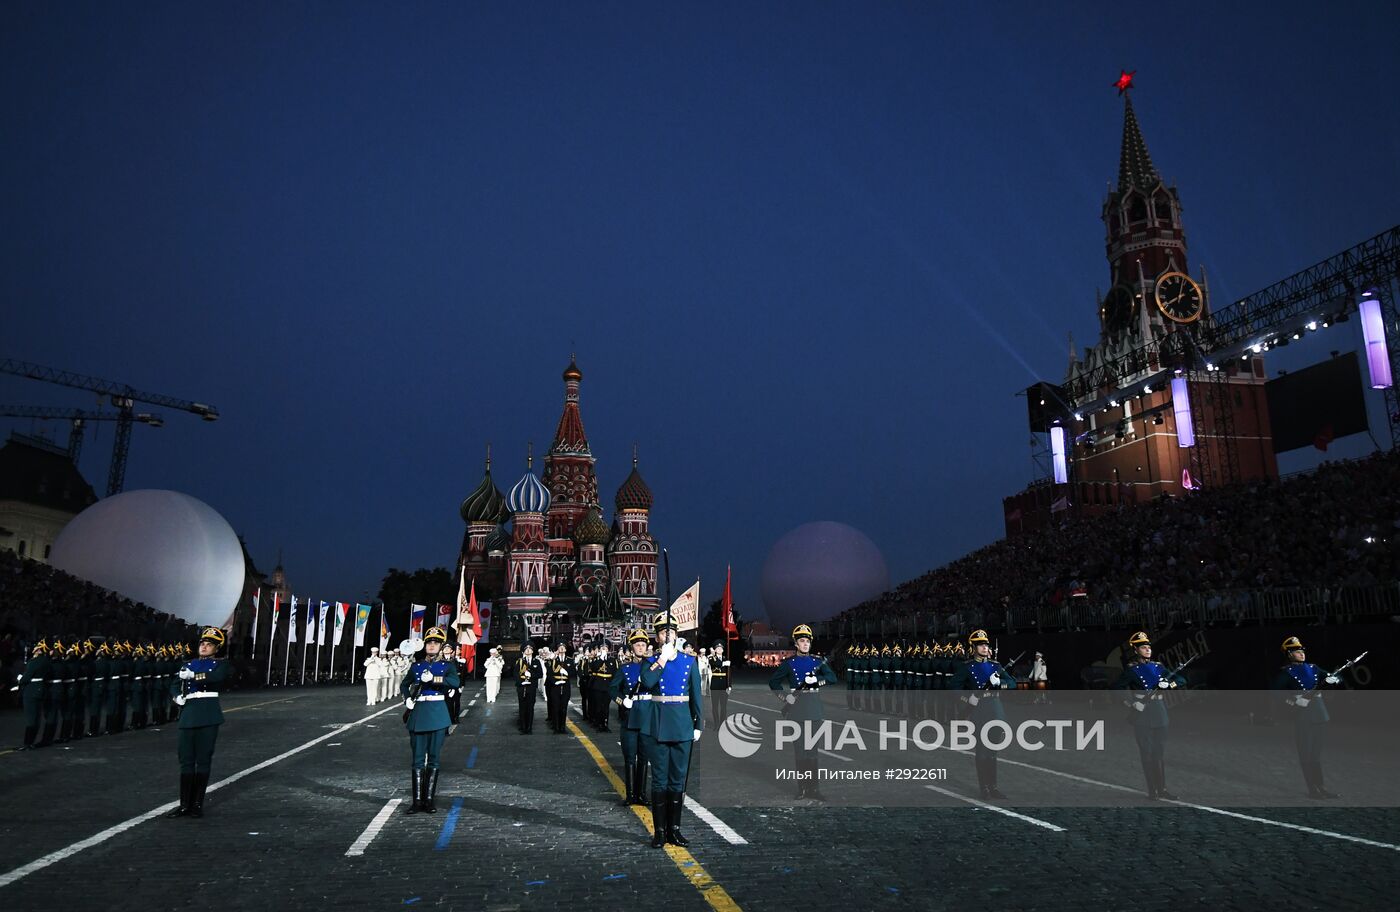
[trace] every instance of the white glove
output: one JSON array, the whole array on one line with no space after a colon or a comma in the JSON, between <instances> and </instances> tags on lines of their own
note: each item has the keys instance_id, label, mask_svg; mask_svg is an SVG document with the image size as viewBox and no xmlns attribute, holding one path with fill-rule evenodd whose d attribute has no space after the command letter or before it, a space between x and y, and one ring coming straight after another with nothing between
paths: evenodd
<instances>
[{"instance_id":1,"label":"white glove","mask_svg":"<svg viewBox=\"0 0 1400 912\"><path fill-rule=\"evenodd\" d=\"M675 658L677 654L677 648L674 641L665 644L661 647L659 658L663 664Z\"/></svg>"},{"instance_id":2,"label":"white glove","mask_svg":"<svg viewBox=\"0 0 1400 912\"><path fill-rule=\"evenodd\" d=\"M693 733L693 741L699 741L702 735L702 731L696 728Z\"/></svg>"},{"instance_id":3,"label":"white glove","mask_svg":"<svg viewBox=\"0 0 1400 912\"><path fill-rule=\"evenodd\" d=\"M817 678L815 674L807 674L804 679L804 683L808 685L815 685L817 682Z\"/></svg>"},{"instance_id":4,"label":"white glove","mask_svg":"<svg viewBox=\"0 0 1400 912\"><path fill-rule=\"evenodd\" d=\"M415 707L416 703L417 702L413 699L410 698L405 700L405 705L406 709L411 710Z\"/></svg>"},{"instance_id":5,"label":"white glove","mask_svg":"<svg viewBox=\"0 0 1400 912\"><path fill-rule=\"evenodd\" d=\"M1140 712L1144 711L1145 707L1144 703L1140 701L1133 701L1132 706L1136 711Z\"/></svg>"},{"instance_id":6,"label":"white glove","mask_svg":"<svg viewBox=\"0 0 1400 912\"><path fill-rule=\"evenodd\" d=\"M634 702L633 698L629 696L624 698L622 702L622 706L629 709L633 706Z\"/></svg>"},{"instance_id":7,"label":"white glove","mask_svg":"<svg viewBox=\"0 0 1400 912\"><path fill-rule=\"evenodd\" d=\"M173 700L177 705L182 706L186 704L186 698L182 695L174 695Z\"/></svg>"},{"instance_id":8,"label":"white glove","mask_svg":"<svg viewBox=\"0 0 1400 912\"><path fill-rule=\"evenodd\" d=\"M794 694L787 694L784 698L785 702L789 704L795 704L796 698Z\"/></svg>"},{"instance_id":9,"label":"white glove","mask_svg":"<svg viewBox=\"0 0 1400 912\"><path fill-rule=\"evenodd\" d=\"M1325 683L1329 685L1337 685L1341 683L1341 680L1339 676L1334 674L1330 674L1324 677Z\"/></svg>"},{"instance_id":10,"label":"white glove","mask_svg":"<svg viewBox=\"0 0 1400 912\"><path fill-rule=\"evenodd\" d=\"M449 689L448 694L448 696L455 696L457 692L455 689Z\"/></svg>"},{"instance_id":11,"label":"white glove","mask_svg":"<svg viewBox=\"0 0 1400 912\"><path fill-rule=\"evenodd\" d=\"M1168 689L1174 686L1172 683L1166 680L1159 680L1156 686L1159 689Z\"/></svg>"},{"instance_id":12,"label":"white glove","mask_svg":"<svg viewBox=\"0 0 1400 912\"><path fill-rule=\"evenodd\" d=\"M181 668L178 673L178 677L185 680L191 680L195 678L195 672L187 666Z\"/></svg>"},{"instance_id":13,"label":"white glove","mask_svg":"<svg viewBox=\"0 0 1400 912\"><path fill-rule=\"evenodd\" d=\"M721 663L723 667L728 667L732 664L731 663L730 661L725 661Z\"/></svg>"},{"instance_id":14,"label":"white glove","mask_svg":"<svg viewBox=\"0 0 1400 912\"><path fill-rule=\"evenodd\" d=\"M431 671L426 669L420 674L419 679L421 683L428 683L432 682L434 676Z\"/></svg>"},{"instance_id":15,"label":"white glove","mask_svg":"<svg viewBox=\"0 0 1400 912\"><path fill-rule=\"evenodd\" d=\"M1311 701L1305 697L1299 696L1294 699L1294 705L1300 708L1304 708L1309 705Z\"/></svg>"},{"instance_id":16,"label":"white glove","mask_svg":"<svg viewBox=\"0 0 1400 912\"><path fill-rule=\"evenodd\" d=\"M988 683L993 687L1001 687L1001 678L999 673L995 672L988 678Z\"/></svg>"}]
</instances>

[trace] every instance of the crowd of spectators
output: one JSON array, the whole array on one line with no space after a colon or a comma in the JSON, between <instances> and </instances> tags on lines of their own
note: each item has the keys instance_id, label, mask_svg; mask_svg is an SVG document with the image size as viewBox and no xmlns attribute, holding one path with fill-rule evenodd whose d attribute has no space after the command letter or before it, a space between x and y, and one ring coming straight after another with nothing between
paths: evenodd
<instances>
[{"instance_id":1,"label":"crowd of spectators","mask_svg":"<svg viewBox=\"0 0 1400 912\"><path fill-rule=\"evenodd\" d=\"M121 596L35 560L21 557L12 551L0 550L0 668L11 682L22 668L26 649L39 638L60 638L65 644L75 639L111 637L132 641L165 643L193 639L193 628L183 620Z\"/></svg>"},{"instance_id":2,"label":"crowd of spectators","mask_svg":"<svg viewBox=\"0 0 1400 912\"><path fill-rule=\"evenodd\" d=\"M1243 483L1123 508L1114 514L1086 519L1068 518L1055 526L993 543L846 611L832 622L837 629L882 620L886 625L962 631L970 625L998 626L1009 613L1070 603L1115 607L1131 600L1170 597L1230 598L1234 594L1306 587L1368 587L1395 582L1400 564L1400 453L1388 451L1355 461L1325 463L1314 471L1281 479Z\"/></svg>"}]
</instances>

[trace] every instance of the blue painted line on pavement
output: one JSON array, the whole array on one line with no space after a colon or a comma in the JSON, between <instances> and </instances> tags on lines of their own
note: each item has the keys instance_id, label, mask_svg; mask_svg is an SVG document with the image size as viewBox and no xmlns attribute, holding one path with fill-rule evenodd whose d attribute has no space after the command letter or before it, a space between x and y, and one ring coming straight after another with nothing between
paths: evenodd
<instances>
[{"instance_id":1,"label":"blue painted line on pavement","mask_svg":"<svg viewBox=\"0 0 1400 912\"><path fill-rule=\"evenodd\" d=\"M614 880L625 879L628 875L624 873L623 873L609 875L604 877L603 880L608 881Z\"/></svg>"},{"instance_id":2,"label":"blue painted line on pavement","mask_svg":"<svg viewBox=\"0 0 1400 912\"><path fill-rule=\"evenodd\" d=\"M548 883L547 880L538 880L526 882L526 886L543 885Z\"/></svg>"},{"instance_id":3,"label":"blue painted line on pavement","mask_svg":"<svg viewBox=\"0 0 1400 912\"><path fill-rule=\"evenodd\" d=\"M473 746L466 762L466 767L470 769L474 768L478 754L478 746Z\"/></svg>"},{"instance_id":4,"label":"blue painted line on pavement","mask_svg":"<svg viewBox=\"0 0 1400 912\"><path fill-rule=\"evenodd\" d=\"M410 897L412 898L406 898L402 903L406 905L415 903L421 900L421 897Z\"/></svg>"},{"instance_id":5,"label":"blue painted line on pavement","mask_svg":"<svg viewBox=\"0 0 1400 912\"><path fill-rule=\"evenodd\" d=\"M445 820L441 833L434 847L435 851L443 851L451 841L464 799L459 797L454 800L451 808Z\"/></svg>"},{"instance_id":6,"label":"blue painted line on pavement","mask_svg":"<svg viewBox=\"0 0 1400 912\"><path fill-rule=\"evenodd\" d=\"M486 729L486 724L482 723L479 728L478 733L479 735L484 733Z\"/></svg>"}]
</instances>

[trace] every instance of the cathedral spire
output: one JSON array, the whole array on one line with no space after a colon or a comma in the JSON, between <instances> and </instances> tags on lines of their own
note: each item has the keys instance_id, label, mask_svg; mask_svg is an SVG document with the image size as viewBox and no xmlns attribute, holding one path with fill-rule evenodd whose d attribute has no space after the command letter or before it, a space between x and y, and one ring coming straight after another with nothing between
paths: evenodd
<instances>
[{"instance_id":1,"label":"cathedral spire","mask_svg":"<svg viewBox=\"0 0 1400 912\"><path fill-rule=\"evenodd\" d=\"M1120 166L1117 189L1121 193L1132 187L1148 191L1161 181L1152 162L1133 107L1130 94L1124 94L1124 122L1120 155Z\"/></svg>"},{"instance_id":2,"label":"cathedral spire","mask_svg":"<svg viewBox=\"0 0 1400 912\"><path fill-rule=\"evenodd\" d=\"M575 357L571 356L570 364L563 374L566 387L565 407L560 419L553 444L550 449L550 454L563 453L571 453L590 455L589 445L584 430L579 409L579 390L582 374L577 366Z\"/></svg>"}]
</instances>

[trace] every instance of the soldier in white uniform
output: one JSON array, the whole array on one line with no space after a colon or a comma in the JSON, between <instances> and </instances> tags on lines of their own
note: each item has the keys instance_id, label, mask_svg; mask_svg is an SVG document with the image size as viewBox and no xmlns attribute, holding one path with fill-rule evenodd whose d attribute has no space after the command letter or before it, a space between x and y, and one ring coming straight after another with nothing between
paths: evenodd
<instances>
[{"instance_id":1,"label":"soldier in white uniform","mask_svg":"<svg viewBox=\"0 0 1400 912\"><path fill-rule=\"evenodd\" d=\"M370 656L363 661L364 671L364 680L367 706L373 705L377 702L381 686L380 682L385 671L383 661L380 657L378 647L372 647Z\"/></svg>"},{"instance_id":2,"label":"soldier in white uniform","mask_svg":"<svg viewBox=\"0 0 1400 912\"><path fill-rule=\"evenodd\" d=\"M499 647L493 647L485 663L485 670L487 703L495 703L499 692L501 677L505 663L501 656Z\"/></svg>"}]
</instances>

